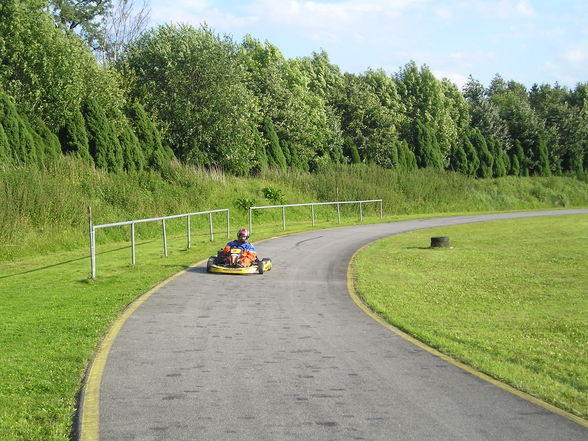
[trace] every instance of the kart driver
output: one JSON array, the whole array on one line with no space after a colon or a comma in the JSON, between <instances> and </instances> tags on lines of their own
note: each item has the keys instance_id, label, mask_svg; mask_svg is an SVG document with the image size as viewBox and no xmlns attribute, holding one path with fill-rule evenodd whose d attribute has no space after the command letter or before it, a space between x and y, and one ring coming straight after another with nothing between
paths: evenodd
<instances>
[{"instance_id":1,"label":"kart driver","mask_svg":"<svg viewBox=\"0 0 588 441\"><path fill-rule=\"evenodd\" d=\"M225 255L229 255L231 248L239 248L243 250L240 259L240 264L244 267L250 266L252 262L256 259L256 250L254 246L248 242L250 236L248 230L244 229L240 229L237 234L237 240L229 242L225 247L223 251Z\"/></svg>"}]
</instances>

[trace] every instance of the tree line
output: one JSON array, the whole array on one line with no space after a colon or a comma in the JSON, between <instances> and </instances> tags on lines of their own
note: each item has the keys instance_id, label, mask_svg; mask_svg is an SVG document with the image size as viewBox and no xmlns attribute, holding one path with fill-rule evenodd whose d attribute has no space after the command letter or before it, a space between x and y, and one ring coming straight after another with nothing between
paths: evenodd
<instances>
[{"instance_id":1,"label":"tree line","mask_svg":"<svg viewBox=\"0 0 588 441\"><path fill-rule=\"evenodd\" d=\"M247 36L239 43L228 35L220 35L207 26L168 24L135 32L126 42L107 42L92 19L127 4L128 0L75 2L71 0L0 0L0 164L45 163L63 154L74 155L110 171L160 170L174 159L197 166L216 167L241 176L271 167L316 171L333 163L372 163L382 167L408 171L422 166L446 169L481 178L578 173L588 169L588 83L579 83L573 90L557 85L533 85L530 89L496 75L487 88L471 77L461 91L448 79L437 80L428 67L409 62L392 75L372 68L361 74L342 73L323 50L306 57L286 59L275 45ZM76 4L86 7L76 15Z\"/></svg>"}]
</instances>

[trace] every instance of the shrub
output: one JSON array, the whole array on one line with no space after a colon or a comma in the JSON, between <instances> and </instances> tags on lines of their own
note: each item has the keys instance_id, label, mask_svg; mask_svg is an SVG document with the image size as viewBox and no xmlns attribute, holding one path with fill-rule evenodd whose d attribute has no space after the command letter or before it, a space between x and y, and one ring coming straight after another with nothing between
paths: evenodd
<instances>
[{"instance_id":1,"label":"shrub","mask_svg":"<svg viewBox=\"0 0 588 441\"><path fill-rule=\"evenodd\" d=\"M264 197L272 202L276 205L282 205L286 203L284 193L279 188L271 186L267 186L263 190Z\"/></svg>"}]
</instances>

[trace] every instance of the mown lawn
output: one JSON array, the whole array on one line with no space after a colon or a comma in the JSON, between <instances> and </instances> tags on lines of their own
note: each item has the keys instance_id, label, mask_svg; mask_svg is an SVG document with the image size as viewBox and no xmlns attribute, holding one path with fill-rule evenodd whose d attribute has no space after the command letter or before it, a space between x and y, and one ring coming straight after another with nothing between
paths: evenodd
<instances>
[{"instance_id":1,"label":"mown lawn","mask_svg":"<svg viewBox=\"0 0 588 441\"><path fill-rule=\"evenodd\" d=\"M370 307L387 321L433 347L519 389L588 420L588 240L588 215L572 215L555 217L500 221L419 231L391 237L366 247L355 256L352 268L355 287L358 293ZM451 249L429 249L432 236L450 236Z\"/></svg>"}]
</instances>

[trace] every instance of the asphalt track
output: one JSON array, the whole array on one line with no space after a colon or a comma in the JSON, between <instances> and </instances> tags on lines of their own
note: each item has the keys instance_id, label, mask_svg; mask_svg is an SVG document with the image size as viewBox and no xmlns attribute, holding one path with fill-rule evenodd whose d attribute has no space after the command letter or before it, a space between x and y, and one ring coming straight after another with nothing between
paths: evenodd
<instances>
[{"instance_id":1,"label":"asphalt track","mask_svg":"<svg viewBox=\"0 0 588 441\"><path fill-rule=\"evenodd\" d=\"M100 415L94 423L99 440L247 441L310 440L469 440L566 440L588 440L588 428L497 387L426 351L379 324L356 305L348 293L347 268L353 253L360 247L379 238L425 228L502 219L565 214L588 214L588 209L551 212L517 213L441 218L339 228L301 233L265 241L257 245L259 256L273 258L273 269L262 276L232 276L206 273L204 265L194 267L157 290L126 319L111 346L95 393Z\"/></svg>"}]
</instances>

